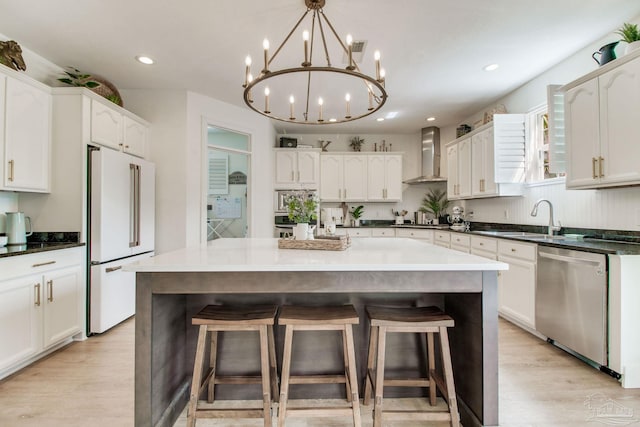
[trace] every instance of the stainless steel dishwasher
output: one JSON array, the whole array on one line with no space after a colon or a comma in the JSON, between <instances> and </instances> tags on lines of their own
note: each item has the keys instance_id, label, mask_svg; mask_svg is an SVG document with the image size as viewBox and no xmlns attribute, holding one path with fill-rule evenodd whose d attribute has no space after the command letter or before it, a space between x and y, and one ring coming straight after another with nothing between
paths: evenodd
<instances>
[{"instance_id":1,"label":"stainless steel dishwasher","mask_svg":"<svg viewBox=\"0 0 640 427\"><path fill-rule=\"evenodd\" d=\"M541 333L557 343L603 366L608 365L607 338L607 255L538 245L538 252L536 294L536 309L535 313L536 329Z\"/></svg>"}]
</instances>

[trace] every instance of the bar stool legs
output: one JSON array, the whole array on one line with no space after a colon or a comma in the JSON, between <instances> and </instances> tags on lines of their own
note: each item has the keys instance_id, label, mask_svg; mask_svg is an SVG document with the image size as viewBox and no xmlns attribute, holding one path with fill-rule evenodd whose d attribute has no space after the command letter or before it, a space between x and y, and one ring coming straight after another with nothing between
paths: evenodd
<instances>
[{"instance_id":1,"label":"bar stool legs","mask_svg":"<svg viewBox=\"0 0 640 427\"><path fill-rule=\"evenodd\" d=\"M449 421L453 427L460 426L460 421L454 383L447 328L454 325L454 320L435 307L411 308L365 307L371 323L371 329L363 405L370 405L372 390L374 394L374 427L383 427L383 414L385 420L402 420ZM427 335L428 369L427 378L405 379L385 379L386 333L423 333ZM429 401L432 406L436 406L436 388L440 390L448 406L448 412L422 411L424 412L410 411L385 410L383 394L385 386L406 387L429 387ZM435 332L439 335L443 377L435 371L435 349L434 336Z\"/></svg>"},{"instance_id":2,"label":"bar stool legs","mask_svg":"<svg viewBox=\"0 0 640 427\"><path fill-rule=\"evenodd\" d=\"M286 306L282 307L279 318L278 323L285 326L285 336L278 419L278 427L284 427L287 417L347 416L352 415L354 426L361 427L361 418L358 391L354 339L352 325L358 324L359 319L354 307L349 305L334 307L308 307ZM295 376L290 375L293 338L294 331L322 331L331 330L341 331L344 354L344 363L345 371L344 375L317 375ZM350 406L341 407L288 408L288 402L289 388L290 384L330 384L345 383L347 394L346 399Z\"/></svg>"},{"instance_id":3,"label":"bar stool legs","mask_svg":"<svg viewBox=\"0 0 640 427\"><path fill-rule=\"evenodd\" d=\"M277 310L277 306L260 306L245 308L222 306L207 306L192 318L192 324L199 325L199 330L191 389L187 415L187 427L194 427L197 418L264 418L264 427L271 427L271 412L272 396L277 399L278 393L275 348L273 329ZM259 331L261 376L220 376L217 372L217 350L218 334L222 331ZM220 409L198 408L199 397L206 387L207 393L207 400L212 403L214 399L214 390L215 384L262 384L262 409ZM210 335L210 350L209 367L203 378L205 350L209 333Z\"/></svg>"}]
</instances>

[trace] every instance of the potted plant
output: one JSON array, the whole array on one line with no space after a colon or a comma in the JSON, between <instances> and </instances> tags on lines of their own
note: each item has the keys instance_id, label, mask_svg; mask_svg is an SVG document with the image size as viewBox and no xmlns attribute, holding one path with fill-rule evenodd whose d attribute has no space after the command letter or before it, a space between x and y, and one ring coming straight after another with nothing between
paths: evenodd
<instances>
[{"instance_id":1,"label":"potted plant","mask_svg":"<svg viewBox=\"0 0 640 427\"><path fill-rule=\"evenodd\" d=\"M361 151L361 147L364 142L364 140L357 136L356 136L352 138L350 143L349 145L354 151L359 152Z\"/></svg>"},{"instance_id":2,"label":"potted plant","mask_svg":"<svg viewBox=\"0 0 640 427\"><path fill-rule=\"evenodd\" d=\"M637 24L624 23L622 27L618 29L615 33L620 35L622 37L621 41L628 43L625 52L627 54L634 50L640 48L640 31Z\"/></svg>"},{"instance_id":3,"label":"potted plant","mask_svg":"<svg viewBox=\"0 0 640 427\"><path fill-rule=\"evenodd\" d=\"M351 209L350 214L353 219L353 226L355 227L359 227L360 225L360 219L364 212L364 208L363 204Z\"/></svg>"},{"instance_id":4,"label":"potted plant","mask_svg":"<svg viewBox=\"0 0 640 427\"><path fill-rule=\"evenodd\" d=\"M446 197L446 190L439 190L435 189L426 194L422 202L422 205L419 209L419 211L434 214L435 220L439 222L441 217L443 217L450 202Z\"/></svg>"},{"instance_id":5,"label":"potted plant","mask_svg":"<svg viewBox=\"0 0 640 427\"><path fill-rule=\"evenodd\" d=\"M288 218L296 224L294 231L294 238L297 240L307 240L309 232L309 221L317 219L318 200L314 197L307 197L300 194L294 194L287 198L286 202L288 213Z\"/></svg>"}]
</instances>

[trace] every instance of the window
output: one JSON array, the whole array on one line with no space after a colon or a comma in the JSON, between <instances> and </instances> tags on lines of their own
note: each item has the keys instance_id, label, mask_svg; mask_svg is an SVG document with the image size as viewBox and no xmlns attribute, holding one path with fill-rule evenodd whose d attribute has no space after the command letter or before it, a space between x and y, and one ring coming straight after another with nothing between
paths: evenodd
<instances>
[{"instance_id":1,"label":"window","mask_svg":"<svg viewBox=\"0 0 640 427\"><path fill-rule=\"evenodd\" d=\"M564 173L555 173L551 171L550 127L550 118L548 113L547 104L535 108L528 113L528 151L527 162L528 166L527 173L527 182L532 183L539 182L564 176Z\"/></svg>"}]
</instances>

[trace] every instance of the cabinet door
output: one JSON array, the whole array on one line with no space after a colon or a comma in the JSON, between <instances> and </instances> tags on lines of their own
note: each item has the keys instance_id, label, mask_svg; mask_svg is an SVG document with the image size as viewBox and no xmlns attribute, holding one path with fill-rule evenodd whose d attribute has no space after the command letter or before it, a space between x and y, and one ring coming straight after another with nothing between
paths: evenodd
<instances>
[{"instance_id":1,"label":"cabinet door","mask_svg":"<svg viewBox=\"0 0 640 427\"><path fill-rule=\"evenodd\" d=\"M489 196L497 194L497 186L495 180L495 173L494 169L495 161L494 156L493 129L491 128L474 135L471 139L471 191L473 196Z\"/></svg>"},{"instance_id":2,"label":"cabinet door","mask_svg":"<svg viewBox=\"0 0 640 427\"><path fill-rule=\"evenodd\" d=\"M276 185L283 185L292 184L297 182L297 152L292 150L290 151L276 151L276 169L275 173Z\"/></svg>"},{"instance_id":3,"label":"cabinet door","mask_svg":"<svg viewBox=\"0 0 640 427\"><path fill-rule=\"evenodd\" d=\"M320 197L322 201L341 201L343 196L343 155L322 155L320 159Z\"/></svg>"},{"instance_id":4,"label":"cabinet door","mask_svg":"<svg viewBox=\"0 0 640 427\"><path fill-rule=\"evenodd\" d=\"M458 193L459 197L464 198L471 196L471 140L469 138L459 142L458 146L458 165L459 189Z\"/></svg>"},{"instance_id":5,"label":"cabinet door","mask_svg":"<svg viewBox=\"0 0 640 427\"><path fill-rule=\"evenodd\" d=\"M148 135L148 129L145 125L125 116L124 119L124 144L123 148L125 152L140 157L145 157L146 147Z\"/></svg>"},{"instance_id":6,"label":"cabinet door","mask_svg":"<svg viewBox=\"0 0 640 427\"><path fill-rule=\"evenodd\" d=\"M0 325L0 370L19 362L39 352L41 348L41 308L44 301L42 291L41 275L0 282L0 315L2 319Z\"/></svg>"},{"instance_id":7,"label":"cabinet door","mask_svg":"<svg viewBox=\"0 0 640 427\"><path fill-rule=\"evenodd\" d=\"M598 170L601 183L609 184L640 182L640 167L638 163L640 156L640 97L640 60L636 59L621 66L599 77L600 120L600 162Z\"/></svg>"},{"instance_id":8,"label":"cabinet door","mask_svg":"<svg viewBox=\"0 0 640 427\"><path fill-rule=\"evenodd\" d=\"M3 188L13 190L45 192L49 191L49 179L51 124L51 95L40 89L7 76L6 80L5 109L5 139L4 162L5 170L3 182Z\"/></svg>"},{"instance_id":9,"label":"cabinet door","mask_svg":"<svg viewBox=\"0 0 640 427\"><path fill-rule=\"evenodd\" d=\"M362 201L366 200L367 194L368 168L366 156L358 155L345 155L343 159L343 192L342 196L344 201Z\"/></svg>"},{"instance_id":10,"label":"cabinet door","mask_svg":"<svg viewBox=\"0 0 640 427\"><path fill-rule=\"evenodd\" d=\"M82 313L83 305L81 301L82 271L80 265L52 272L44 276L44 298L43 302L44 308L44 320L43 343L45 348L55 344L81 331L82 327Z\"/></svg>"},{"instance_id":11,"label":"cabinet door","mask_svg":"<svg viewBox=\"0 0 640 427\"><path fill-rule=\"evenodd\" d=\"M499 255L498 260L509 264L509 269L501 272L498 295L499 312L507 317L515 320L535 330L535 284L536 276L534 263L514 258Z\"/></svg>"},{"instance_id":12,"label":"cabinet door","mask_svg":"<svg viewBox=\"0 0 640 427\"><path fill-rule=\"evenodd\" d=\"M447 147L447 168L448 172L447 187L447 195L448 199L452 200L459 199L458 192L458 186L459 182L458 177L458 147L457 143Z\"/></svg>"},{"instance_id":13,"label":"cabinet door","mask_svg":"<svg viewBox=\"0 0 640 427\"><path fill-rule=\"evenodd\" d=\"M97 101L92 100L91 105L91 140L95 143L117 149L121 149L123 129L123 115L111 108Z\"/></svg>"},{"instance_id":14,"label":"cabinet door","mask_svg":"<svg viewBox=\"0 0 640 427\"><path fill-rule=\"evenodd\" d=\"M317 188L320 175L320 157L318 152L306 151L299 151L297 154L297 182L308 188Z\"/></svg>"},{"instance_id":15,"label":"cabinet door","mask_svg":"<svg viewBox=\"0 0 640 427\"><path fill-rule=\"evenodd\" d=\"M368 171L372 172L368 174L367 189L367 199L370 201L385 201L385 192L386 180L384 171L385 169L385 155L372 155L368 157Z\"/></svg>"},{"instance_id":16,"label":"cabinet door","mask_svg":"<svg viewBox=\"0 0 640 427\"><path fill-rule=\"evenodd\" d=\"M402 201L402 156L398 155L386 155L385 158L385 199L388 201Z\"/></svg>"},{"instance_id":17,"label":"cabinet door","mask_svg":"<svg viewBox=\"0 0 640 427\"><path fill-rule=\"evenodd\" d=\"M568 91L565 97L565 105L566 141L568 148L568 159L566 184L567 188L592 186L600 181L598 179L597 160L600 156L599 145L600 125L598 95L598 79L593 79Z\"/></svg>"}]
</instances>

